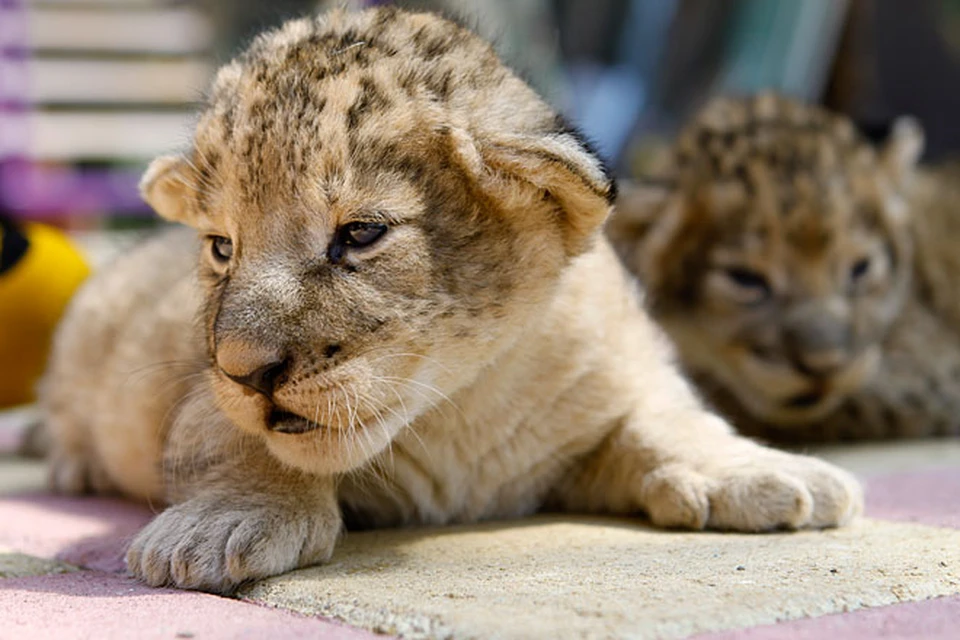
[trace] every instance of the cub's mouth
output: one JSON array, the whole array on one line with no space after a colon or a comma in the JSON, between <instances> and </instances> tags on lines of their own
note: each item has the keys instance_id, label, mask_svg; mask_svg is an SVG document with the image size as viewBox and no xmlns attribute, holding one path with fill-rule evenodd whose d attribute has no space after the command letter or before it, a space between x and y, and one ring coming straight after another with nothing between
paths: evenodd
<instances>
[{"instance_id":1,"label":"cub's mouth","mask_svg":"<svg viewBox=\"0 0 960 640\"><path fill-rule=\"evenodd\" d=\"M784 403L785 407L791 409L807 409L815 407L825 399L828 394L823 390L815 390L804 393L798 394L787 399Z\"/></svg>"},{"instance_id":2,"label":"cub's mouth","mask_svg":"<svg viewBox=\"0 0 960 640\"><path fill-rule=\"evenodd\" d=\"M291 412L275 408L269 412L267 419L267 428L273 432L291 434L301 434L311 432L325 427L318 423Z\"/></svg>"}]
</instances>

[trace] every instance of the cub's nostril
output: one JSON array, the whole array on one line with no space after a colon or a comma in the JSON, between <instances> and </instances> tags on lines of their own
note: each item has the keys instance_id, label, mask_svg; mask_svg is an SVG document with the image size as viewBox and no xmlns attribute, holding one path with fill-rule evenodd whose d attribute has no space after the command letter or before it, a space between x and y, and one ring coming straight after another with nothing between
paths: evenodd
<instances>
[{"instance_id":1,"label":"cub's nostril","mask_svg":"<svg viewBox=\"0 0 960 640\"><path fill-rule=\"evenodd\" d=\"M270 397L273 393L278 379L286 372L288 365L288 359L272 362L262 366L247 374L241 375L232 374L222 369L221 370L227 377L234 381L264 395Z\"/></svg>"}]
</instances>

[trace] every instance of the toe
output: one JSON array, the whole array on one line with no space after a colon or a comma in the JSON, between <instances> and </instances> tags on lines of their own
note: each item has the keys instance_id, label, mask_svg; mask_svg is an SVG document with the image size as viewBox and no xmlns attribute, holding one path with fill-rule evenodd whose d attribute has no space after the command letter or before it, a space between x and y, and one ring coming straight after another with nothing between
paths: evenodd
<instances>
[{"instance_id":1,"label":"toe","mask_svg":"<svg viewBox=\"0 0 960 640\"><path fill-rule=\"evenodd\" d=\"M641 486L640 500L651 521L658 526L672 528L702 529L707 524L709 511L708 480L703 476L688 468L677 465L668 465L646 475Z\"/></svg>"},{"instance_id":2,"label":"toe","mask_svg":"<svg viewBox=\"0 0 960 640\"><path fill-rule=\"evenodd\" d=\"M863 493L860 483L849 473L818 460L811 459L810 469L801 476L813 497L814 507L808 526L816 528L834 527L846 524L861 514L863 509Z\"/></svg>"},{"instance_id":3,"label":"toe","mask_svg":"<svg viewBox=\"0 0 960 640\"><path fill-rule=\"evenodd\" d=\"M716 491L711 495L708 527L717 529L743 531L765 531L777 529L795 529L805 526L810 519L813 510L814 498L803 483L787 474L776 472L756 472L748 474L731 476L718 483Z\"/></svg>"}]
</instances>

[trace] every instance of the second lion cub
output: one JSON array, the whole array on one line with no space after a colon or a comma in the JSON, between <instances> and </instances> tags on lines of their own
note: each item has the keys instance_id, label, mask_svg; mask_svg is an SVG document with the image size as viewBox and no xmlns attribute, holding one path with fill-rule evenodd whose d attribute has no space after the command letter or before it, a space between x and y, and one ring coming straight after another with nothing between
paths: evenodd
<instances>
[{"instance_id":1,"label":"second lion cub","mask_svg":"<svg viewBox=\"0 0 960 640\"><path fill-rule=\"evenodd\" d=\"M240 583L329 559L342 526L464 522L522 516L547 506L568 511L646 515L659 526L750 531L836 526L860 511L861 493L853 477L819 460L770 450L735 435L724 421L705 410L675 367L667 341L641 308L638 293L600 232L614 196L613 180L576 134L477 37L440 17L383 9L294 21L257 39L246 53L220 71L188 153L156 160L142 181L145 197L161 215L200 232L171 231L126 256L90 282L76 300L60 332L44 389L44 410L55 444L52 475L58 489L77 493L91 488L171 503L134 541L128 553L129 570L150 584L229 592Z\"/></svg>"}]
</instances>

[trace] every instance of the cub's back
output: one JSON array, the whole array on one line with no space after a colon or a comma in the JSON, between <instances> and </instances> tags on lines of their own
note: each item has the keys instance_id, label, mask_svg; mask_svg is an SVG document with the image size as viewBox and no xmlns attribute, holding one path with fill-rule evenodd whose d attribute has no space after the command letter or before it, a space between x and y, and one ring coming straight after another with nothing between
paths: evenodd
<instances>
[{"instance_id":1,"label":"cub's back","mask_svg":"<svg viewBox=\"0 0 960 640\"><path fill-rule=\"evenodd\" d=\"M66 469L56 485L79 492L90 489L113 488L109 477L131 477L136 479L126 490L145 499L160 494L159 463L162 439L157 429L165 429L172 398L182 395L192 376L198 375L204 360L200 335L194 328L197 300L194 278L197 244L194 232L178 228L165 231L125 253L90 279L75 296L56 334L47 373L41 384L41 403L47 428L53 437L79 450L97 449L89 452L91 458L105 463L107 478L88 469ZM110 465L131 465L131 469L110 469ZM96 429L100 437L92 437L91 429Z\"/></svg>"}]
</instances>

